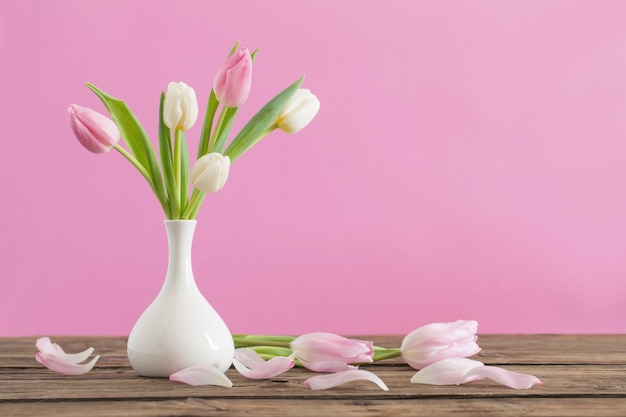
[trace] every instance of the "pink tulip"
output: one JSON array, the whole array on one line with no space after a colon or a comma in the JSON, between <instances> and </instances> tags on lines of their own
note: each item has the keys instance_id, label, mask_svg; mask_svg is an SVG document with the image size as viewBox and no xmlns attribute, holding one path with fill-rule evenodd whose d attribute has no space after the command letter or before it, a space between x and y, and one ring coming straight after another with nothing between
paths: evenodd
<instances>
[{"instance_id":1,"label":"pink tulip","mask_svg":"<svg viewBox=\"0 0 626 417\"><path fill-rule=\"evenodd\" d=\"M112 120L105 116L91 109L74 104L68 106L68 112L70 115L70 125L76 137L83 146L90 151L97 154L109 152L109 150L119 142L120 138L120 133L118 128Z\"/></svg>"},{"instance_id":2,"label":"pink tulip","mask_svg":"<svg viewBox=\"0 0 626 417\"><path fill-rule=\"evenodd\" d=\"M318 332L306 334L298 337L291 342L291 349L303 366L311 370L318 372L337 372L356 368L348 364L368 363L373 361L373 355L374 351L373 342L350 339L334 334Z\"/></svg>"},{"instance_id":3,"label":"pink tulip","mask_svg":"<svg viewBox=\"0 0 626 417\"><path fill-rule=\"evenodd\" d=\"M400 349L403 358L409 365L415 369L420 369L435 362L448 358L465 357L471 356L479 352L480 348L476 342L477 338L476 333L478 325L477 321L471 321L460 320L450 323L434 323L423 326L413 331L404 338Z\"/></svg>"},{"instance_id":4,"label":"pink tulip","mask_svg":"<svg viewBox=\"0 0 626 417\"><path fill-rule=\"evenodd\" d=\"M538 378L532 375L513 372L505 369L493 366L486 366L481 362L465 358L448 358L432 364L423 368L414 375L411 380L412 383L418 383L436 385L457 385L486 378L488 378L498 383L514 389L528 389L535 385L543 383Z\"/></svg>"},{"instance_id":5,"label":"pink tulip","mask_svg":"<svg viewBox=\"0 0 626 417\"><path fill-rule=\"evenodd\" d=\"M37 361L51 370L68 375L81 375L90 371L94 366L100 356L96 356L89 362L85 364L81 364L93 353L94 349L91 347L82 352L74 354L67 354L58 344L54 343L47 337L37 339L36 346L39 351L35 356Z\"/></svg>"},{"instance_id":6,"label":"pink tulip","mask_svg":"<svg viewBox=\"0 0 626 417\"><path fill-rule=\"evenodd\" d=\"M244 376L251 379L266 379L274 377L283 373L292 368L295 363L291 358L282 356L276 356L267 361L260 357L254 350L246 348L240 348L235 350L235 356L233 362L236 369Z\"/></svg>"},{"instance_id":7,"label":"pink tulip","mask_svg":"<svg viewBox=\"0 0 626 417\"><path fill-rule=\"evenodd\" d=\"M249 94L251 88L252 70L252 60L249 52L247 48L241 48L228 57L224 64L217 74L215 78L213 87L218 101L228 107L238 107L245 102Z\"/></svg>"},{"instance_id":8,"label":"pink tulip","mask_svg":"<svg viewBox=\"0 0 626 417\"><path fill-rule=\"evenodd\" d=\"M361 380L372 381L385 391L389 390L385 383L377 376L371 372L363 370L356 370L355 369L330 374L314 376L306 380L303 384L310 387L313 390L319 390L331 388L350 382Z\"/></svg>"}]
</instances>

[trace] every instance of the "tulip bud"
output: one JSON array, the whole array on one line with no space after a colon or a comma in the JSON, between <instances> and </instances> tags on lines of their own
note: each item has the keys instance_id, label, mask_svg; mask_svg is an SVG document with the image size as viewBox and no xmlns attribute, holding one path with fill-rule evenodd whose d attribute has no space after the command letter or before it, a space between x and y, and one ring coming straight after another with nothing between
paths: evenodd
<instances>
[{"instance_id":1,"label":"tulip bud","mask_svg":"<svg viewBox=\"0 0 626 417\"><path fill-rule=\"evenodd\" d=\"M217 100L225 106L230 107L238 107L245 102L249 94L251 88L252 70L252 60L249 52L247 48L242 48L229 56L215 78L213 87Z\"/></svg>"},{"instance_id":2,"label":"tulip bud","mask_svg":"<svg viewBox=\"0 0 626 417\"><path fill-rule=\"evenodd\" d=\"M323 333L319 332L302 335L293 340L290 345L293 352L304 367L317 372L337 372L347 370L352 368L348 364L363 363L368 363L373 361L373 355L374 351L372 342L353 339L348 339L342 336L330 333Z\"/></svg>"},{"instance_id":3,"label":"tulip bud","mask_svg":"<svg viewBox=\"0 0 626 417\"><path fill-rule=\"evenodd\" d=\"M191 170L191 180L195 188L205 193L213 193L218 191L224 186L229 174L230 162L230 158L219 153L215 152L204 155L198 159Z\"/></svg>"},{"instance_id":4,"label":"tulip bud","mask_svg":"<svg viewBox=\"0 0 626 417\"><path fill-rule=\"evenodd\" d=\"M296 133L310 123L317 113L320 107L320 103L316 96L312 94L310 90L306 89L298 89L281 111L276 120L278 128L287 133Z\"/></svg>"},{"instance_id":5,"label":"tulip bud","mask_svg":"<svg viewBox=\"0 0 626 417\"><path fill-rule=\"evenodd\" d=\"M163 107L163 115L164 123L171 129L178 129L187 130L193 126L197 119L198 115L198 106L194 89L182 82L170 82L165 97Z\"/></svg>"},{"instance_id":6,"label":"tulip bud","mask_svg":"<svg viewBox=\"0 0 626 417\"><path fill-rule=\"evenodd\" d=\"M112 120L102 114L91 109L74 104L68 106L68 112L70 115L70 125L76 137L83 146L90 151L97 154L109 152L109 150L119 142L120 134L118 127Z\"/></svg>"},{"instance_id":7,"label":"tulip bud","mask_svg":"<svg viewBox=\"0 0 626 417\"><path fill-rule=\"evenodd\" d=\"M402 357L411 367L418 370L426 366L444 359L471 356L479 352L480 348L476 342L477 338L476 334L478 323L474 321L459 320L451 323L434 323L423 326L410 333L404 338L400 348Z\"/></svg>"}]
</instances>

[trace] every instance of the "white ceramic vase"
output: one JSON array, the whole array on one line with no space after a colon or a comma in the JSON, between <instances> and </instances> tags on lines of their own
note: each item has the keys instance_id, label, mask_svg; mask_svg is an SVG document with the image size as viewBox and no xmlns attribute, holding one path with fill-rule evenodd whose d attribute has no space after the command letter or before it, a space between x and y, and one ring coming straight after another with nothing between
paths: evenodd
<instances>
[{"instance_id":1,"label":"white ceramic vase","mask_svg":"<svg viewBox=\"0 0 626 417\"><path fill-rule=\"evenodd\" d=\"M136 322L129 336L127 346L128 358L134 370L140 375L152 377L168 377L173 373L191 366L210 364L225 372L231 365L234 353L234 346L231 333L222 319L197 288L192 269L191 254L193 236L197 220L166 220L165 224L168 238L169 250L169 261L165 281L158 295Z\"/></svg>"}]
</instances>

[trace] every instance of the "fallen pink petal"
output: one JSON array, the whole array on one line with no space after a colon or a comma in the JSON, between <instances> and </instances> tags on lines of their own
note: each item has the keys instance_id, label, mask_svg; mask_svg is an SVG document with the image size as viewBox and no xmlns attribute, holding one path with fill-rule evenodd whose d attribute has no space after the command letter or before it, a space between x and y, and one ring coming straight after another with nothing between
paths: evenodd
<instances>
[{"instance_id":1,"label":"fallen pink petal","mask_svg":"<svg viewBox=\"0 0 626 417\"><path fill-rule=\"evenodd\" d=\"M417 383L435 385L457 385L461 383L470 371L478 367L484 367L484 363L466 358L448 358L434 363L423 368L414 375L411 379L411 383ZM463 382L469 382L481 378L477 376L473 379L469 379Z\"/></svg>"},{"instance_id":2,"label":"fallen pink petal","mask_svg":"<svg viewBox=\"0 0 626 417\"><path fill-rule=\"evenodd\" d=\"M348 365L347 363L340 361L325 361L311 362L303 360L299 358L300 363L306 368L312 371L317 372L333 372L333 373L346 371L351 370L356 370L358 366Z\"/></svg>"},{"instance_id":3,"label":"fallen pink petal","mask_svg":"<svg viewBox=\"0 0 626 417\"><path fill-rule=\"evenodd\" d=\"M371 372L364 370L349 370L346 371L323 375L314 376L308 379L304 383L305 386L309 386L313 390L319 390L328 389L351 382L362 380L373 382L385 391L389 390L385 383L377 376Z\"/></svg>"},{"instance_id":4,"label":"fallen pink petal","mask_svg":"<svg viewBox=\"0 0 626 417\"><path fill-rule=\"evenodd\" d=\"M235 350L234 358L238 361L244 366L250 368L254 368L260 365L266 361L256 352L252 349L246 348L239 348Z\"/></svg>"},{"instance_id":5,"label":"fallen pink petal","mask_svg":"<svg viewBox=\"0 0 626 417\"><path fill-rule=\"evenodd\" d=\"M288 357L278 356L266 361L263 359L252 349L241 348L235 350L235 356L233 363L238 372L247 378L252 379L266 379L274 377L283 373L294 367L295 362Z\"/></svg>"},{"instance_id":6,"label":"fallen pink petal","mask_svg":"<svg viewBox=\"0 0 626 417\"><path fill-rule=\"evenodd\" d=\"M194 386L209 385L215 385L229 388L233 385L226 375L220 371L215 366L209 365L199 365L186 368L171 375L170 374L169 381L179 382Z\"/></svg>"},{"instance_id":7,"label":"fallen pink petal","mask_svg":"<svg viewBox=\"0 0 626 417\"><path fill-rule=\"evenodd\" d=\"M461 380L461 384L478 379L488 378L498 383L514 389L529 389L535 385L543 383L538 378L532 375L519 373L493 366L484 366L474 368L467 372L463 379Z\"/></svg>"},{"instance_id":8,"label":"fallen pink petal","mask_svg":"<svg viewBox=\"0 0 626 417\"><path fill-rule=\"evenodd\" d=\"M82 352L74 354L66 354L59 344L53 343L47 336L37 339L36 346L39 351L35 356L36 360L50 370L67 375L81 375L87 373L93 368L100 357L99 355L95 357L88 363L82 364L95 350L91 347Z\"/></svg>"},{"instance_id":9,"label":"fallen pink petal","mask_svg":"<svg viewBox=\"0 0 626 417\"><path fill-rule=\"evenodd\" d=\"M528 389L537 384L541 384L541 381L536 377L532 375L518 373L494 366L486 366L481 362L465 358L450 358L435 363L424 368L417 372L411 379L411 383L418 383L436 385L458 385L482 379L488 378L498 383L514 389Z\"/></svg>"}]
</instances>

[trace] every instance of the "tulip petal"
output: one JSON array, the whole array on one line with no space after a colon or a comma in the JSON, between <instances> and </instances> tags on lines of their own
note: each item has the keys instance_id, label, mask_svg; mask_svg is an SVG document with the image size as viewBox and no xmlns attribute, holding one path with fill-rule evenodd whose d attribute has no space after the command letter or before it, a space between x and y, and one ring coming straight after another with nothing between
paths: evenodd
<instances>
[{"instance_id":1,"label":"tulip petal","mask_svg":"<svg viewBox=\"0 0 626 417\"><path fill-rule=\"evenodd\" d=\"M234 358L239 361L239 363L248 368L254 368L266 362L257 352L252 349L246 348L239 348L235 350Z\"/></svg>"},{"instance_id":2,"label":"tulip petal","mask_svg":"<svg viewBox=\"0 0 626 417\"><path fill-rule=\"evenodd\" d=\"M350 370L346 371L323 375L314 376L308 379L304 383L304 385L308 386L313 390L319 390L331 388L347 383L359 380L365 380L373 382L379 386L383 390L388 391L388 388L384 382L377 376L371 372L363 370Z\"/></svg>"},{"instance_id":3,"label":"tulip petal","mask_svg":"<svg viewBox=\"0 0 626 417\"><path fill-rule=\"evenodd\" d=\"M60 373L68 375L81 375L90 371L100 357L99 355L95 357L89 362L85 364L78 364L65 360L61 357L56 356L52 354L48 354L40 352L37 352L35 356L37 361L51 370Z\"/></svg>"},{"instance_id":4,"label":"tulip petal","mask_svg":"<svg viewBox=\"0 0 626 417\"><path fill-rule=\"evenodd\" d=\"M48 337L42 337L37 340L36 345L37 349L43 354L50 355L58 357L62 361L70 363L77 364L84 361L90 357L95 348L91 347L82 352L74 354L69 354L65 353L61 346L57 344L52 342Z\"/></svg>"},{"instance_id":5,"label":"tulip petal","mask_svg":"<svg viewBox=\"0 0 626 417\"><path fill-rule=\"evenodd\" d=\"M174 373L169 378L170 381L179 382L194 386L205 385L216 385L230 388L233 384L224 373L220 371L213 365L200 365L196 366L193 366Z\"/></svg>"},{"instance_id":6,"label":"tulip petal","mask_svg":"<svg viewBox=\"0 0 626 417\"><path fill-rule=\"evenodd\" d=\"M322 361L312 362L306 361L299 359L300 363L306 368L312 371L317 372L339 372L351 370L355 370L358 368L355 366L349 365L344 362L340 361Z\"/></svg>"},{"instance_id":7,"label":"tulip petal","mask_svg":"<svg viewBox=\"0 0 626 417\"><path fill-rule=\"evenodd\" d=\"M283 373L294 367L295 362L288 357L280 356L274 357L267 361L263 360L254 350L243 348L235 350L235 356L233 363L236 369L244 376L250 379L266 379L274 377Z\"/></svg>"},{"instance_id":8,"label":"tulip petal","mask_svg":"<svg viewBox=\"0 0 626 417\"><path fill-rule=\"evenodd\" d=\"M494 366L483 366L474 368L468 371L460 382L462 384L477 379L488 378L498 383L514 389L528 389L537 384L543 384L536 376L518 373Z\"/></svg>"},{"instance_id":9,"label":"tulip petal","mask_svg":"<svg viewBox=\"0 0 626 417\"><path fill-rule=\"evenodd\" d=\"M94 366L100 356L96 356L89 362L85 364L79 364L84 361L93 353L94 349L91 347L82 352L74 354L69 354L65 353L61 346L53 342L47 337L41 337L36 342L36 346L39 351L35 356L37 361L51 370L57 372L68 375L80 375L89 372Z\"/></svg>"},{"instance_id":10,"label":"tulip petal","mask_svg":"<svg viewBox=\"0 0 626 417\"><path fill-rule=\"evenodd\" d=\"M463 382L480 379L479 375L474 377L466 375L472 370L478 367L484 367L484 363L466 358L449 358L434 363L423 368L414 375L409 382L413 383L417 383L435 385L457 385ZM467 377L467 380L463 380Z\"/></svg>"}]
</instances>

